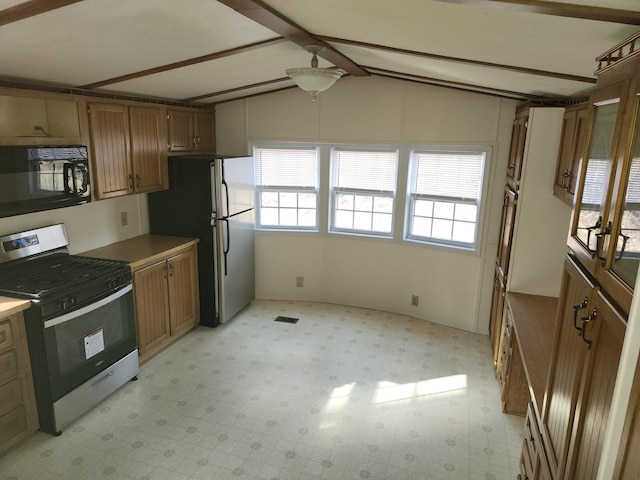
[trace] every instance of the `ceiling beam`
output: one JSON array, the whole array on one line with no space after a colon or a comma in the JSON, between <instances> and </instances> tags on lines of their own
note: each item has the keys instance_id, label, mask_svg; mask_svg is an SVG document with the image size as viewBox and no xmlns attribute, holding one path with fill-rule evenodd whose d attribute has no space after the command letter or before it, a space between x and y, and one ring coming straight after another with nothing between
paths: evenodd
<instances>
[{"instance_id":1,"label":"ceiling beam","mask_svg":"<svg viewBox=\"0 0 640 480\"><path fill-rule=\"evenodd\" d=\"M283 77L281 78L275 79L238 87L222 91L215 92L201 95L181 100L183 102L193 102L208 98L225 94L233 93L260 87L274 84L287 81L291 81L290 77ZM296 87L294 84L291 88Z\"/></svg>"},{"instance_id":2,"label":"ceiling beam","mask_svg":"<svg viewBox=\"0 0 640 480\"><path fill-rule=\"evenodd\" d=\"M0 26L5 25L53 10L81 1L82 0L31 0L0 11Z\"/></svg>"},{"instance_id":3,"label":"ceiling beam","mask_svg":"<svg viewBox=\"0 0 640 480\"><path fill-rule=\"evenodd\" d=\"M474 84L445 80L432 77L428 77L400 72L388 70L370 66L364 66L374 76L381 76L389 78L400 79L426 84L441 86L479 93L485 93L500 97L538 100L543 98L548 99L548 97L544 97L537 95L533 95L520 92L501 89Z\"/></svg>"},{"instance_id":4,"label":"ceiling beam","mask_svg":"<svg viewBox=\"0 0 640 480\"><path fill-rule=\"evenodd\" d=\"M323 46L326 50L317 54L337 67L355 76L369 76L368 72L350 59L342 54L289 19L270 7L260 0L217 0L221 3L228 6L240 14L271 30L292 42L302 47L309 45L318 45Z\"/></svg>"},{"instance_id":5,"label":"ceiling beam","mask_svg":"<svg viewBox=\"0 0 640 480\"><path fill-rule=\"evenodd\" d=\"M461 63L471 65L512 71L527 74L555 78L572 81L593 84L597 81L595 77L586 77L568 74L546 71L523 67L481 61L456 57L447 56L392 47L326 36L320 36L319 38L326 42L337 43L359 47L386 51L397 54L402 54L443 61Z\"/></svg>"},{"instance_id":6,"label":"ceiling beam","mask_svg":"<svg viewBox=\"0 0 640 480\"><path fill-rule=\"evenodd\" d=\"M591 6L540 0L436 0L444 3L448 3L468 5L474 5L483 7L549 15L598 21L634 25L640 25L640 11L635 11Z\"/></svg>"},{"instance_id":7,"label":"ceiling beam","mask_svg":"<svg viewBox=\"0 0 640 480\"><path fill-rule=\"evenodd\" d=\"M126 81L150 75L209 61L233 55L244 53L254 49L277 44L287 40L281 37L275 38L238 47L214 53L153 68L112 78L80 87L84 89L95 89L107 85Z\"/></svg>"}]
</instances>

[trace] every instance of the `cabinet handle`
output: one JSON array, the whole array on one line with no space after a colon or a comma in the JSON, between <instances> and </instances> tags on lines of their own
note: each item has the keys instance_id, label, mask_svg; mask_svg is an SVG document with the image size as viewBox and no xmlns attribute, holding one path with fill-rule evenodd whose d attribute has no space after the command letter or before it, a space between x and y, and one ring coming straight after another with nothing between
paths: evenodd
<instances>
[{"instance_id":1,"label":"cabinet handle","mask_svg":"<svg viewBox=\"0 0 640 480\"><path fill-rule=\"evenodd\" d=\"M574 312L573 317L574 328L579 331L581 331L581 329L577 324L577 320L578 312L583 309L587 307L588 299L589 298L585 297L582 303L578 305L574 305L573 308Z\"/></svg>"},{"instance_id":2,"label":"cabinet handle","mask_svg":"<svg viewBox=\"0 0 640 480\"><path fill-rule=\"evenodd\" d=\"M591 314L591 315L582 318L582 327L579 336L581 336L583 340L587 345L588 349L590 349L593 341L586 338L585 333L586 325L597 318L597 310L594 308Z\"/></svg>"},{"instance_id":3,"label":"cabinet handle","mask_svg":"<svg viewBox=\"0 0 640 480\"><path fill-rule=\"evenodd\" d=\"M612 224L610 220L606 226L604 230L600 233L596 234L596 255L600 260L603 267L606 261L606 252L604 257L597 254L600 252L604 253L603 251L605 248L605 237L611 234Z\"/></svg>"},{"instance_id":4,"label":"cabinet handle","mask_svg":"<svg viewBox=\"0 0 640 480\"><path fill-rule=\"evenodd\" d=\"M135 176L136 182L136 187L139 188L140 186L140 179L141 181L140 175L136 174Z\"/></svg>"},{"instance_id":5,"label":"cabinet handle","mask_svg":"<svg viewBox=\"0 0 640 480\"><path fill-rule=\"evenodd\" d=\"M174 264L169 264L169 275L171 278L174 274Z\"/></svg>"},{"instance_id":6,"label":"cabinet handle","mask_svg":"<svg viewBox=\"0 0 640 480\"><path fill-rule=\"evenodd\" d=\"M565 191L569 189L569 183L572 173L568 170L570 169L565 169L561 176L561 183L562 187Z\"/></svg>"},{"instance_id":7,"label":"cabinet handle","mask_svg":"<svg viewBox=\"0 0 640 480\"><path fill-rule=\"evenodd\" d=\"M166 263L163 268L163 278L167 279L166 278L168 277L168 267Z\"/></svg>"},{"instance_id":8,"label":"cabinet handle","mask_svg":"<svg viewBox=\"0 0 640 480\"><path fill-rule=\"evenodd\" d=\"M133 180L133 175L131 174L128 175L129 181L129 189L133 189L134 185Z\"/></svg>"},{"instance_id":9,"label":"cabinet handle","mask_svg":"<svg viewBox=\"0 0 640 480\"><path fill-rule=\"evenodd\" d=\"M594 231L601 228L602 222L602 216L599 216L598 219L595 224L589 227L584 227L587 231L587 240L586 245L587 249L590 253L592 258L594 257L597 252L597 247L596 245L596 250L592 250L590 246L591 244L591 236Z\"/></svg>"},{"instance_id":10,"label":"cabinet handle","mask_svg":"<svg viewBox=\"0 0 640 480\"><path fill-rule=\"evenodd\" d=\"M621 260L626 248L627 241L628 241L630 237L621 233L619 233L619 237L622 237L622 246L617 256L617 260Z\"/></svg>"}]
</instances>

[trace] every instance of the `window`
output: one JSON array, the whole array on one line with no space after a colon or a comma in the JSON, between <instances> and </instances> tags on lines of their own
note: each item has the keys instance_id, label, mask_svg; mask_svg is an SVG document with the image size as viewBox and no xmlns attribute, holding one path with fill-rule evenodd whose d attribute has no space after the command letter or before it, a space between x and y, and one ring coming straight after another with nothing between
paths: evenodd
<instances>
[{"instance_id":1,"label":"window","mask_svg":"<svg viewBox=\"0 0 640 480\"><path fill-rule=\"evenodd\" d=\"M275 229L309 230L316 231L318 227L318 210L317 206L318 190L318 154L316 148L269 148L255 147L254 153L256 180L257 207L256 216L258 228Z\"/></svg>"},{"instance_id":2,"label":"window","mask_svg":"<svg viewBox=\"0 0 640 480\"><path fill-rule=\"evenodd\" d=\"M393 237L393 211L397 172L398 150L354 150L334 147L331 151L331 231L367 234L371 235Z\"/></svg>"},{"instance_id":3,"label":"window","mask_svg":"<svg viewBox=\"0 0 640 480\"><path fill-rule=\"evenodd\" d=\"M413 151L411 155L409 174L406 237L413 240L430 243L451 245L475 250L479 232L479 224L481 201L483 190L483 180L485 176L487 151L443 150L435 150Z\"/></svg>"}]
</instances>

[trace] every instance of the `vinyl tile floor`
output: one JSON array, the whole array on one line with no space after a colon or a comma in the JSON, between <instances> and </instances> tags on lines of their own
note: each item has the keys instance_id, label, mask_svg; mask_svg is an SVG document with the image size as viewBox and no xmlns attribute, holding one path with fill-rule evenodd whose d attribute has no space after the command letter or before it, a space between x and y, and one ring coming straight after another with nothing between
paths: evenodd
<instances>
[{"instance_id":1,"label":"vinyl tile floor","mask_svg":"<svg viewBox=\"0 0 640 480\"><path fill-rule=\"evenodd\" d=\"M198 327L142 366L137 381L125 385L55 437L40 432L0 458L0 480L89 480L93 479L180 480L192 479L233 480L310 480L315 479L376 480L491 480L516 479L525 419L501 413L499 386L493 375L489 338L405 316L366 309L307 302L255 301L228 323L215 329ZM273 321L278 316L300 318L296 325Z\"/></svg>"}]
</instances>

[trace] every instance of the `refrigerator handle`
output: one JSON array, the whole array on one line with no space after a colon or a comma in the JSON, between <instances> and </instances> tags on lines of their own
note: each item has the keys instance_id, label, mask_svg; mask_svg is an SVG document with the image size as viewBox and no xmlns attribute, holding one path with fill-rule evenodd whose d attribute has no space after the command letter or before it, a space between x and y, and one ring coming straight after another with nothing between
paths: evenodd
<instances>
[{"instance_id":1,"label":"refrigerator handle","mask_svg":"<svg viewBox=\"0 0 640 480\"><path fill-rule=\"evenodd\" d=\"M230 248L230 234L229 221L227 218L219 219L220 222L225 222L226 226L226 241L223 247L224 274L226 276L228 275L227 262L227 256L229 252Z\"/></svg>"},{"instance_id":2,"label":"refrigerator handle","mask_svg":"<svg viewBox=\"0 0 640 480\"><path fill-rule=\"evenodd\" d=\"M225 178L224 163L224 159L220 159L221 165L221 185L224 186L225 190L225 196L226 212L222 214L224 215L222 216L229 216L230 214L229 203L229 190L228 185Z\"/></svg>"}]
</instances>

